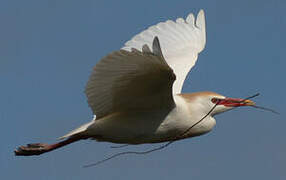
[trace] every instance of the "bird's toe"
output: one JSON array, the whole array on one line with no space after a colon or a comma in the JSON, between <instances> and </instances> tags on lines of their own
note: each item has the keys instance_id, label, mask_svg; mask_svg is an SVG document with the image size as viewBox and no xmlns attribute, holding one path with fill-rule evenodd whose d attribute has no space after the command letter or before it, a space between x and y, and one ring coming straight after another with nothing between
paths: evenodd
<instances>
[{"instance_id":1,"label":"bird's toe","mask_svg":"<svg viewBox=\"0 0 286 180\"><path fill-rule=\"evenodd\" d=\"M21 146L17 148L14 152L16 156L24 156L39 155L47 151L47 145L45 144L39 143L35 143L33 144L27 144L27 146Z\"/></svg>"}]
</instances>

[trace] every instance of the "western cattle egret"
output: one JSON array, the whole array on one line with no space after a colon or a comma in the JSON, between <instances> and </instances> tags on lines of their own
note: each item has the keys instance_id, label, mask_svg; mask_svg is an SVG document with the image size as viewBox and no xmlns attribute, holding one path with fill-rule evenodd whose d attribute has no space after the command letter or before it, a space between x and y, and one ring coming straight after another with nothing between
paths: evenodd
<instances>
[{"instance_id":1,"label":"western cattle egret","mask_svg":"<svg viewBox=\"0 0 286 180\"><path fill-rule=\"evenodd\" d=\"M62 137L63 141L53 144L45 144L39 143L22 146L15 150L15 154L25 156L42 154L79 140L86 139L93 139L99 141L106 141L114 143L131 144L157 143L170 141L197 136L210 132L216 124L214 115L227 111L235 107L242 106L253 106L254 102L249 100L229 98L213 92L181 93L184 81L189 71L195 64L199 53L204 49L206 41L205 18L204 11L200 10L195 20L193 13L189 14L186 19L178 18L175 22L170 20L158 24L151 27L135 36L129 41L125 45L121 50L115 51L102 58L95 66L87 84L85 92L87 96L88 103L95 115L92 121L79 127ZM206 116L202 121L199 120Z\"/></svg>"}]
</instances>

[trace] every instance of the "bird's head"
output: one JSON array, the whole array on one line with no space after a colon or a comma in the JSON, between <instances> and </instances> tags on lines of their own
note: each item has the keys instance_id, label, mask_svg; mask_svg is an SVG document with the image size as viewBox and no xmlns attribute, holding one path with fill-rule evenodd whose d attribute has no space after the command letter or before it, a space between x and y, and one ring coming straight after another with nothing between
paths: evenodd
<instances>
[{"instance_id":1,"label":"bird's head","mask_svg":"<svg viewBox=\"0 0 286 180\"><path fill-rule=\"evenodd\" d=\"M202 113L207 114L210 112L210 115L213 116L220 113L230 110L236 107L245 106L252 106L256 104L252 101L247 99L235 98L231 98L212 92L199 92L197 93L193 93L188 95L190 96L186 98L192 101L194 106L191 108L193 108L197 111L201 111Z\"/></svg>"}]
</instances>

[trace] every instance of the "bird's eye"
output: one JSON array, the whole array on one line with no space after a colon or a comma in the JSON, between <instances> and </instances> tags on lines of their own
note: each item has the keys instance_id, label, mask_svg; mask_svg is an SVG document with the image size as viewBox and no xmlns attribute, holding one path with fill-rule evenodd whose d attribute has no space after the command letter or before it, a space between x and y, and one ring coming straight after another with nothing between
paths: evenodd
<instances>
[{"instance_id":1,"label":"bird's eye","mask_svg":"<svg viewBox=\"0 0 286 180\"><path fill-rule=\"evenodd\" d=\"M212 103L216 104L219 100L217 98L213 98L211 99Z\"/></svg>"}]
</instances>

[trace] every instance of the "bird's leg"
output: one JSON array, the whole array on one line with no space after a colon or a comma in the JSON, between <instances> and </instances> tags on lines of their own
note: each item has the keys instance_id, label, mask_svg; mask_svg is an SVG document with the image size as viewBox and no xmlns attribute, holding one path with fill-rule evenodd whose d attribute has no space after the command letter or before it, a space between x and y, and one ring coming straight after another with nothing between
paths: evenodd
<instances>
[{"instance_id":1,"label":"bird's leg","mask_svg":"<svg viewBox=\"0 0 286 180\"><path fill-rule=\"evenodd\" d=\"M69 144L79 140L86 139L88 138L83 136L77 135L79 136L73 136L63 141L61 141L57 143L51 144L35 143L31 144L27 144L27 146L21 146L17 148L14 152L16 156L27 156L38 155L51 151Z\"/></svg>"}]
</instances>

